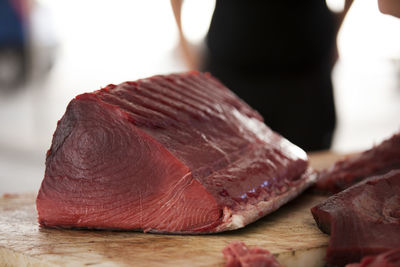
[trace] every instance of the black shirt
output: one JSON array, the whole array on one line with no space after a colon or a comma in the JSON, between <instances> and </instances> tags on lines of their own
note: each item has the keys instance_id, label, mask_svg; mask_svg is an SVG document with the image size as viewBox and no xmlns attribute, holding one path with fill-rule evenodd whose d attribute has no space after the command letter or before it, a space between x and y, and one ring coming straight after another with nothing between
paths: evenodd
<instances>
[{"instance_id":1,"label":"black shirt","mask_svg":"<svg viewBox=\"0 0 400 267\"><path fill-rule=\"evenodd\" d=\"M323 0L296 1L282 0L276 1L266 0L217 0L216 5L207 37L208 54L205 61L204 70L209 71L254 108L260 112L269 126L306 150L317 150L329 148L335 124L335 114L332 87L330 75L332 67L333 56L336 46L336 28L334 15L328 8Z\"/></svg>"}]
</instances>

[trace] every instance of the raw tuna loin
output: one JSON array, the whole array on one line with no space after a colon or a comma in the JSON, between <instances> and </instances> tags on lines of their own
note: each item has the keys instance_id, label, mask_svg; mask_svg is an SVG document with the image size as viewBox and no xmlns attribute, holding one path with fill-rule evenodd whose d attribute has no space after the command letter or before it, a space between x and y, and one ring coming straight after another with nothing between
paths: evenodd
<instances>
[{"instance_id":1,"label":"raw tuna loin","mask_svg":"<svg viewBox=\"0 0 400 267\"><path fill-rule=\"evenodd\" d=\"M370 256L364 257L360 263L355 263L346 265L346 267L399 267L400 265L400 248L396 249L394 249L376 256Z\"/></svg>"},{"instance_id":2,"label":"raw tuna loin","mask_svg":"<svg viewBox=\"0 0 400 267\"><path fill-rule=\"evenodd\" d=\"M318 181L315 186L318 191L333 193L337 193L366 178L375 175L383 174L391 170L400 169L400 131L388 139L376 146L358 155L352 156L340 161L336 162L332 167L321 172L319 176Z\"/></svg>"},{"instance_id":3,"label":"raw tuna loin","mask_svg":"<svg viewBox=\"0 0 400 267\"><path fill-rule=\"evenodd\" d=\"M275 210L307 188L315 179L308 171L308 163L306 153L269 129L257 113L209 74L191 72L161 76L109 86L96 92L79 95L69 103L65 114L59 122L46 158L46 171L37 199L37 207L40 225L51 227L142 230L146 232L181 233L211 233L240 228Z\"/></svg>"},{"instance_id":4,"label":"raw tuna loin","mask_svg":"<svg viewBox=\"0 0 400 267\"><path fill-rule=\"evenodd\" d=\"M372 177L365 180L337 194L332 196L322 204L318 205L311 210L319 228L326 233L330 233L331 237L327 251L327 262L333 266L343 266L348 263L359 262L363 256L375 255L396 248L400 248L400 170L396 170L388 173L382 176Z\"/></svg>"}]
</instances>

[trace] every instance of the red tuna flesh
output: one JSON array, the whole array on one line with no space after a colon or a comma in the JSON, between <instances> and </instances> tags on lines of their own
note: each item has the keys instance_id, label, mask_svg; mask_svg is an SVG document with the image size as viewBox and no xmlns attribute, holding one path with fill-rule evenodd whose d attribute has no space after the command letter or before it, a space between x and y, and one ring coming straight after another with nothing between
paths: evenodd
<instances>
[{"instance_id":1,"label":"red tuna flesh","mask_svg":"<svg viewBox=\"0 0 400 267\"><path fill-rule=\"evenodd\" d=\"M250 249L246 246L244 242L234 241L227 245L222 251L226 261L225 267L284 267L280 264L279 264L272 254L267 250L261 248L255 247Z\"/></svg>"},{"instance_id":2,"label":"red tuna flesh","mask_svg":"<svg viewBox=\"0 0 400 267\"><path fill-rule=\"evenodd\" d=\"M363 258L363 260L359 263L349 264L345 266L348 267L400 267L400 248L392 250L391 250L387 252L380 254L376 256L368 256Z\"/></svg>"},{"instance_id":3,"label":"red tuna flesh","mask_svg":"<svg viewBox=\"0 0 400 267\"><path fill-rule=\"evenodd\" d=\"M376 175L383 174L394 169L400 169L400 132L395 134L390 138L384 141L378 145L360 154L346 158L337 162L330 168L321 172L319 176L318 181L315 186L317 190L322 192L337 193L366 178Z\"/></svg>"},{"instance_id":4,"label":"red tuna flesh","mask_svg":"<svg viewBox=\"0 0 400 267\"><path fill-rule=\"evenodd\" d=\"M275 210L307 188L316 178L308 172L308 161L305 152L268 128L264 123L260 115L209 74L190 72L189 73L158 76L118 85L110 85L103 89L90 93L80 95L71 101L54 134L51 147L47 153L45 175L37 199L37 207L40 225L50 227L142 230L146 232L181 233L211 233L240 228Z\"/></svg>"},{"instance_id":5,"label":"red tuna flesh","mask_svg":"<svg viewBox=\"0 0 400 267\"><path fill-rule=\"evenodd\" d=\"M369 178L329 198L323 203L312 208L311 211L317 224L322 231L331 235L330 241L327 251L327 262L334 266L342 266L348 263L359 262L363 256L374 255L400 247L400 170L395 170L384 175Z\"/></svg>"}]
</instances>

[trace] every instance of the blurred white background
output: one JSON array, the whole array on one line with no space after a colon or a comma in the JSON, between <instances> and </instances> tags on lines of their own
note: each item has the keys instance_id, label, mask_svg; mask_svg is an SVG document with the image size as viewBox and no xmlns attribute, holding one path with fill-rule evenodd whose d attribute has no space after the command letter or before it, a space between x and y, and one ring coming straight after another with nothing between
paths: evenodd
<instances>
[{"instance_id":1,"label":"blurred white background","mask_svg":"<svg viewBox=\"0 0 400 267\"><path fill-rule=\"evenodd\" d=\"M33 5L30 21L30 40L33 59L28 83L12 92L0 90L0 193L37 191L44 174L45 153L50 146L53 132L69 101L78 94L96 90L110 83L118 83L158 74L182 71L186 70L177 48L178 35L169 0L140 1L110 0L60 1L42 0ZM381 141L400 129L400 19L380 14L375 0L356 0L344 22L338 38L338 43L340 58L333 72L338 121L332 150L345 153L363 150ZM211 0L207 1L186 0L183 7L183 22L185 31L192 42L201 42L207 30L215 2ZM329 0L331 6L335 6L335 0Z\"/></svg>"}]
</instances>

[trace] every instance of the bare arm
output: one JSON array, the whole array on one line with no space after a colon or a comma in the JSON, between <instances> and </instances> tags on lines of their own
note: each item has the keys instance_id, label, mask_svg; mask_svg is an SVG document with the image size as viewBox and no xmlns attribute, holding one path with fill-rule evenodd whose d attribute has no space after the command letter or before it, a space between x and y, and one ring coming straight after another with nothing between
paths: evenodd
<instances>
[{"instance_id":1,"label":"bare arm","mask_svg":"<svg viewBox=\"0 0 400 267\"><path fill-rule=\"evenodd\" d=\"M178 30L179 38L179 42L183 55L185 62L185 63L189 69L198 69L199 63L199 57L194 49L192 49L191 45L186 38L183 32L182 24L181 19L181 13L182 5L184 0L171 0L171 4L173 11Z\"/></svg>"},{"instance_id":2,"label":"bare arm","mask_svg":"<svg viewBox=\"0 0 400 267\"><path fill-rule=\"evenodd\" d=\"M344 20L344 19L348 12L353 2L353 0L345 0L345 3L344 8L342 12L338 13L337 18L337 32L338 32Z\"/></svg>"},{"instance_id":3,"label":"bare arm","mask_svg":"<svg viewBox=\"0 0 400 267\"><path fill-rule=\"evenodd\" d=\"M378 5L381 12L385 14L396 16L396 17L400 18L400 1L398 0L378 0Z\"/></svg>"}]
</instances>

